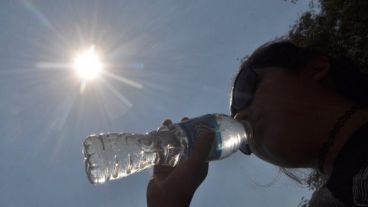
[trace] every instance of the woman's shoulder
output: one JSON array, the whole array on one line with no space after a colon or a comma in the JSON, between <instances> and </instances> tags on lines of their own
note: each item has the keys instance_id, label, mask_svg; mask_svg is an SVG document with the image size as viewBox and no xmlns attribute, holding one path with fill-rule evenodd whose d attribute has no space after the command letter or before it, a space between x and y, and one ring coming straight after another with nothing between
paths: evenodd
<instances>
[{"instance_id":1,"label":"woman's shoulder","mask_svg":"<svg viewBox=\"0 0 368 207\"><path fill-rule=\"evenodd\" d=\"M350 206L362 206L363 204L368 205L368 122L354 131L349 140L342 149L335 161L332 173L327 182L326 186L332 195Z\"/></svg>"}]
</instances>

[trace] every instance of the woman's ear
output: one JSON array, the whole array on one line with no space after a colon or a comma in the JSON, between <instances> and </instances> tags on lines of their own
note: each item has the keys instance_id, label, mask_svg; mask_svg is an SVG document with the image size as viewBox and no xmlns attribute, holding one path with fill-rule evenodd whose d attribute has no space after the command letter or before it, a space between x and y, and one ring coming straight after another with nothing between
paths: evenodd
<instances>
[{"instance_id":1,"label":"woman's ear","mask_svg":"<svg viewBox=\"0 0 368 207\"><path fill-rule=\"evenodd\" d=\"M329 75L330 69L330 64L329 59L325 56L319 56L315 58L309 63L313 79L317 81L320 81L324 79Z\"/></svg>"}]
</instances>

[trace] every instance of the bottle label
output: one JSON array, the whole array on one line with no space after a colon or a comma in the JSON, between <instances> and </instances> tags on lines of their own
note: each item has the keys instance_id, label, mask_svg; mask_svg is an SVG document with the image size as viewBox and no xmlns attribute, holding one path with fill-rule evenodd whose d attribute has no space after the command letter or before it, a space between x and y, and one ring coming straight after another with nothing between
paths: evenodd
<instances>
[{"instance_id":1,"label":"bottle label","mask_svg":"<svg viewBox=\"0 0 368 207\"><path fill-rule=\"evenodd\" d=\"M188 149L189 155L193 152L196 146L195 145L197 139L201 137L201 135L208 131L209 130L213 130L215 134L215 139L213 144L212 145L208 158L208 160L216 160L220 158L221 157L222 147L222 143L221 134L219 130L219 126L216 119L216 115L211 114L206 114L208 115L201 116L178 124L183 130L188 138L188 142L189 146Z\"/></svg>"}]
</instances>

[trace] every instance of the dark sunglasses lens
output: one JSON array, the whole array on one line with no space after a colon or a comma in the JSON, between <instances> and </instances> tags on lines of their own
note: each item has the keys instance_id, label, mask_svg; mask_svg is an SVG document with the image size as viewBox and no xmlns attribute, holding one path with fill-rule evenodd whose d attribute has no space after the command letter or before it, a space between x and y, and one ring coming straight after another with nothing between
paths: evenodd
<instances>
[{"instance_id":1,"label":"dark sunglasses lens","mask_svg":"<svg viewBox=\"0 0 368 207\"><path fill-rule=\"evenodd\" d=\"M232 101L232 113L236 113L235 112L245 108L250 104L254 96L254 94L256 87L257 81L257 77L256 73L252 70L248 70L241 72L238 77L234 86Z\"/></svg>"}]
</instances>

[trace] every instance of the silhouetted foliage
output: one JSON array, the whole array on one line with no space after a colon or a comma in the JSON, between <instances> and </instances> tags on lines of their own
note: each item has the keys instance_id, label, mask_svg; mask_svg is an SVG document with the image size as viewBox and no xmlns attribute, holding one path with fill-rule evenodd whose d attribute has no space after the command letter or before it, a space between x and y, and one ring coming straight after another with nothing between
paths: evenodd
<instances>
[{"instance_id":1,"label":"silhouetted foliage","mask_svg":"<svg viewBox=\"0 0 368 207\"><path fill-rule=\"evenodd\" d=\"M368 11L368 1L354 0L320 0L318 1L311 1L311 6L310 10L302 15L296 25L289 31L289 36L294 43L300 46L311 47L326 53L334 57L342 55L349 57L362 66L363 66L362 71L368 72L367 68L368 62L368 26Z\"/></svg>"}]
</instances>

